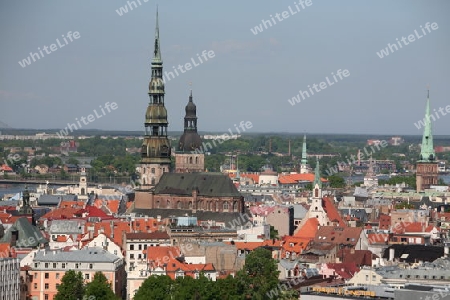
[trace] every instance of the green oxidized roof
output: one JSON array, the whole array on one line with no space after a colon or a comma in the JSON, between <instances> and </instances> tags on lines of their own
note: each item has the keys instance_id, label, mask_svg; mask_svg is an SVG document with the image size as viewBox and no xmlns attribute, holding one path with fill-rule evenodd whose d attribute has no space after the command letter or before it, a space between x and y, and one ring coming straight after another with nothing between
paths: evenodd
<instances>
[{"instance_id":1,"label":"green oxidized roof","mask_svg":"<svg viewBox=\"0 0 450 300\"><path fill-rule=\"evenodd\" d=\"M421 151L419 161L422 162L434 162L436 161L436 157L433 144L432 128L430 112L430 105L429 94L428 94L426 106L426 111L424 121L425 124L424 129L422 140Z\"/></svg>"},{"instance_id":2,"label":"green oxidized roof","mask_svg":"<svg viewBox=\"0 0 450 300\"><path fill-rule=\"evenodd\" d=\"M23 217L18 219L5 233L5 234L1 240L0 238L0 242L8 243L11 242L12 232L18 230L18 239L16 243L16 248L33 248L38 247L41 243L44 244L49 243L44 237L37 227L33 226L27 219Z\"/></svg>"}]
</instances>

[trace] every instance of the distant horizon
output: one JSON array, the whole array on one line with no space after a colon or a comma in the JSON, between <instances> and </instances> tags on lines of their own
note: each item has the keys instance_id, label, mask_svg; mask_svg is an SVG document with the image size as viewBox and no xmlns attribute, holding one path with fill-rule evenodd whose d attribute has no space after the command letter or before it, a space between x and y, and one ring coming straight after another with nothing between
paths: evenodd
<instances>
[{"instance_id":1,"label":"distant horizon","mask_svg":"<svg viewBox=\"0 0 450 300\"><path fill-rule=\"evenodd\" d=\"M250 132L244 132L239 135L245 136L265 134L266 135L270 134L279 135L297 135L301 137L306 134L306 136L325 135L343 135L366 136L368 137L373 136L377 137L382 136L387 136L392 137L397 136L422 137L422 134L402 134L380 133L344 133L322 132L281 132L273 132L254 131ZM142 138L144 130L119 130L97 129L82 129L69 133L70 136L84 135L84 133L95 132L110 132L128 133L140 134L142 131ZM49 128L42 128L38 129L30 128L0 128L0 134L3 134L2 130L24 131L44 132L47 134L55 134L61 129ZM208 134L214 134L221 135L219 134L229 133L226 131L206 131L200 130L197 132L201 135ZM168 137L172 131L177 134L182 134L184 130L173 130L175 131L168 130ZM433 134L433 137L450 137L450 134L447 135L443 134Z\"/></svg>"}]
</instances>

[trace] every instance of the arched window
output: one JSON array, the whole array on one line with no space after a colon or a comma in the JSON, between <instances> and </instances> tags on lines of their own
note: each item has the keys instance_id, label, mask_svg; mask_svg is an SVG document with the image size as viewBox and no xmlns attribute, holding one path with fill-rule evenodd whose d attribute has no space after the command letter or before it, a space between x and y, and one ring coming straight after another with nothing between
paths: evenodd
<instances>
[{"instance_id":1,"label":"arched window","mask_svg":"<svg viewBox=\"0 0 450 300\"><path fill-rule=\"evenodd\" d=\"M189 209L192 209L192 201L189 201Z\"/></svg>"},{"instance_id":2,"label":"arched window","mask_svg":"<svg viewBox=\"0 0 450 300\"><path fill-rule=\"evenodd\" d=\"M156 181L155 178L152 178L151 181L151 185L155 185Z\"/></svg>"},{"instance_id":3,"label":"arched window","mask_svg":"<svg viewBox=\"0 0 450 300\"><path fill-rule=\"evenodd\" d=\"M156 208L160 208L160 201L158 201L160 200L156 201Z\"/></svg>"},{"instance_id":4,"label":"arched window","mask_svg":"<svg viewBox=\"0 0 450 300\"><path fill-rule=\"evenodd\" d=\"M315 189L315 196L316 198L319 197L319 190L317 189Z\"/></svg>"},{"instance_id":5,"label":"arched window","mask_svg":"<svg viewBox=\"0 0 450 300\"><path fill-rule=\"evenodd\" d=\"M170 200L167 200L167 205L166 206L167 208L171 208L170 204Z\"/></svg>"},{"instance_id":6,"label":"arched window","mask_svg":"<svg viewBox=\"0 0 450 300\"><path fill-rule=\"evenodd\" d=\"M192 164L193 162L193 158L191 156L189 159L189 163Z\"/></svg>"},{"instance_id":7,"label":"arched window","mask_svg":"<svg viewBox=\"0 0 450 300\"><path fill-rule=\"evenodd\" d=\"M180 209L182 208L182 204L181 201L178 201L177 204L177 208Z\"/></svg>"},{"instance_id":8,"label":"arched window","mask_svg":"<svg viewBox=\"0 0 450 300\"><path fill-rule=\"evenodd\" d=\"M223 205L223 211L224 211L228 212L229 206L228 202L224 202Z\"/></svg>"},{"instance_id":9,"label":"arched window","mask_svg":"<svg viewBox=\"0 0 450 300\"><path fill-rule=\"evenodd\" d=\"M195 163L198 164L198 157L195 158Z\"/></svg>"},{"instance_id":10,"label":"arched window","mask_svg":"<svg viewBox=\"0 0 450 300\"><path fill-rule=\"evenodd\" d=\"M234 201L233 204L233 212L236 212L237 210L237 201Z\"/></svg>"},{"instance_id":11,"label":"arched window","mask_svg":"<svg viewBox=\"0 0 450 300\"><path fill-rule=\"evenodd\" d=\"M81 195L85 195L85 189L83 188L81 188Z\"/></svg>"}]
</instances>

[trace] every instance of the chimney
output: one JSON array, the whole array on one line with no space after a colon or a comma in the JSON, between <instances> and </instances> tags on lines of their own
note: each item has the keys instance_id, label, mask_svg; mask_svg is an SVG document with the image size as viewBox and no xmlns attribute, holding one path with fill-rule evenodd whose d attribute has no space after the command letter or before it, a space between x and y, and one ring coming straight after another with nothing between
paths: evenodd
<instances>
[{"instance_id":1,"label":"chimney","mask_svg":"<svg viewBox=\"0 0 450 300\"><path fill-rule=\"evenodd\" d=\"M449 247L447 244L444 248L444 257L447 258L449 257Z\"/></svg>"},{"instance_id":2,"label":"chimney","mask_svg":"<svg viewBox=\"0 0 450 300\"><path fill-rule=\"evenodd\" d=\"M390 248L389 251L389 261L394 261L395 254L395 250L394 248Z\"/></svg>"},{"instance_id":3,"label":"chimney","mask_svg":"<svg viewBox=\"0 0 450 300\"><path fill-rule=\"evenodd\" d=\"M112 221L110 222L111 232L111 236L110 234L112 240L114 237L114 222Z\"/></svg>"},{"instance_id":4,"label":"chimney","mask_svg":"<svg viewBox=\"0 0 450 300\"><path fill-rule=\"evenodd\" d=\"M19 233L18 230L14 230L12 231L11 232L11 241L10 243L11 247L15 247L17 246L17 242L19 237Z\"/></svg>"}]
</instances>

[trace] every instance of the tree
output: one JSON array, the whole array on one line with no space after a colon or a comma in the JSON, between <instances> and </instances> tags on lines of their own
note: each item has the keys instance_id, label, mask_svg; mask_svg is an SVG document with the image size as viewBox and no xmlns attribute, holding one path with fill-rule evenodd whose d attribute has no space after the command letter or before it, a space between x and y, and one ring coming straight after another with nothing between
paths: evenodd
<instances>
[{"instance_id":1,"label":"tree","mask_svg":"<svg viewBox=\"0 0 450 300\"><path fill-rule=\"evenodd\" d=\"M92 298L92 297L97 300L114 300L118 299L112 290L110 284L105 276L102 272L96 272L92 281L86 285L85 297Z\"/></svg>"},{"instance_id":2,"label":"tree","mask_svg":"<svg viewBox=\"0 0 450 300\"><path fill-rule=\"evenodd\" d=\"M345 182L344 178L340 176L335 174L328 177L329 182L330 186L330 187L335 188L344 188L345 186Z\"/></svg>"},{"instance_id":3,"label":"tree","mask_svg":"<svg viewBox=\"0 0 450 300\"><path fill-rule=\"evenodd\" d=\"M61 284L57 287L58 293L55 295L54 300L75 300L82 299L84 294L85 288L84 289L83 277L81 272L76 272L73 270L69 270L64 275L61 280Z\"/></svg>"},{"instance_id":4,"label":"tree","mask_svg":"<svg viewBox=\"0 0 450 300\"><path fill-rule=\"evenodd\" d=\"M170 277L165 275L158 276L152 275L145 280L140 287L136 293L134 300L145 300L149 299L164 300L171 300L171 293L173 293L173 287L174 283Z\"/></svg>"},{"instance_id":5,"label":"tree","mask_svg":"<svg viewBox=\"0 0 450 300\"><path fill-rule=\"evenodd\" d=\"M277 262L272 257L271 251L263 248L258 248L253 251L246 257L244 266L242 270L238 272L237 277L239 281L239 289L246 299L255 299L257 300L268 299L267 293L271 290L278 287L277 286L279 282L278 278L279 272L277 269Z\"/></svg>"}]
</instances>

